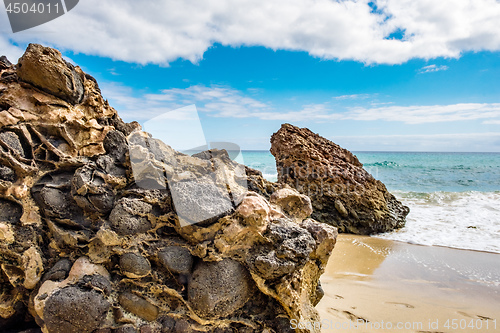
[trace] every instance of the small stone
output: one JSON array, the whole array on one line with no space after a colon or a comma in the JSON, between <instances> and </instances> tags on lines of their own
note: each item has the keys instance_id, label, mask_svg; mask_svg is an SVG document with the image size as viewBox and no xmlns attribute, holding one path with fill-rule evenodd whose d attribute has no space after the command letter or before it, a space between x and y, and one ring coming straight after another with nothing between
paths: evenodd
<instances>
[{"instance_id":1,"label":"small stone","mask_svg":"<svg viewBox=\"0 0 500 333\"><path fill-rule=\"evenodd\" d=\"M23 213L22 206L13 201L7 200L0 198L0 221L9 223L15 225L19 224L22 213Z\"/></svg>"},{"instance_id":2,"label":"small stone","mask_svg":"<svg viewBox=\"0 0 500 333\"><path fill-rule=\"evenodd\" d=\"M72 194L78 206L88 213L96 213L100 215L106 215L110 213L113 207L115 196L111 188L104 180L99 172L93 166L85 166L76 170L71 183L72 187Z\"/></svg>"},{"instance_id":3,"label":"small stone","mask_svg":"<svg viewBox=\"0 0 500 333\"><path fill-rule=\"evenodd\" d=\"M154 321L158 317L159 311L157 307L149 302L145 299L131 293L126 292L119 295L119 302L122 307L127 311L132 313L141 318L147 321Z\"/></svg>"},{"instance_id":4,"label":"small stone","mask_svg":"<svg viewBox=\"0 0 500 333\"><path fill-rule=\"evenodd\" d=\"M301 194L292 188L287 187L278 190L273 193L270 198L270 203L275 204L281 207L284 213L290 217L302 220L307 217L311 215L313 211L310 198L305 195Z\"/></svg>"},{"instance_id":5,"label":"small stone","mask_svg":"<svg viewBox=\"0 0 500 333\"><path fill-rule=\"evenodd\" d=\"M37 284L40 280L44 269L41 255L35 247L31 247L23 253L22 258L23 264L23 268L25 275L25 279L23 284L26 289L33 289Z\"/></svg>"},{"instance_id":6,"label":"small stone","mask_svg":"<svg viewBox=\"0 0 500 333\"><path fill-rule=\"evenodd\" d=\"M123 254L120 258L120 266L122 273L126 276L130 278L141 278L149 274L151 270L151 264L146 258L139 254L130 252Z\"/></svg>"},{"instance_id":7,"label":"small stone","mask_svg":"<svg viewBox=\"0 0 500 333\"><path fill-rule=\"evenodd\" d=\"M4 132L0 133L0 141L2 142L20 156L25 158L25 154L24 149L18 136L14 133L9 131L10 132Z\"/></svg>"},{"instance_id":8,"label":"small stone","mask_svg":"<svg viewBox=\"0 0 500 333\"><path fill-rule=\"evenodd\" d=\"M144 233L152 228L151 222L143 216L152 211L152 206L149 204L138 199L122 198L115 205L109 217L112 229L119 235L133 235L139 233Z\"/></svg>"},{"instance_id":9,"label":"small stone","mask_svg":"<svg viewBox=\"0 0 500 333\"><path fill-rule=\"evenodd\" d=\"M86 282L86 285L99 292L102 293L107 296L111 293L112 287L110 281L105 277L99 274L95 274L91 275L86 275L83 277L83 281Z\"/></svg>"},{"instance_id":10,"label":"small stone","mask_svg":"<svg viewBox=\"0 0 500 333\"><path fill-rule=\"evenodd\" d=\"M158 259L161 265L168 270L173 273L178 274L183 274L187 275L191 273L191 271L193 264L193 257L188 249L180 246L169 246L162 249L158 254Z\"/></svg>"},{"instance_id":11,"label":"small stone","mask_svg":"<svg viewBox=\"0 0 500 333\"><path fill-rule=\"evenodd\" d=\"M0 179L3 180L11 182L15 182L17 178L17 177L14 171L10 168L6 166L1 166L0 164Z\"/></svg>"},{"instance_id":12,"label":"small stone","mask_svg":"<svg viewBox=\"0 0 500 333\"><path fill-rule=\"evenodd\" d=\"M160 317L159 321L161 324L162 328L162 332L172 332L175 326L176 322L176 320L175 319L171 317L166 316L161 318Z\"/></svg>"},{"instance_id":13,"label":"small stone","mask_svg":"<svg viewBox=\"0 0 500 333\"><path fill-rule=\"evenodd\" d=\"M56 292L49 297L45 303L43 314L44 321L48 332L53 333L89 333L98 328L104 320L110 305L106 299L100 294L94 291L84 291L76 287L67 287Z\"/></svg>"},{"instance_id":14,"label":"small stone","mask_svg":"<svg viewBox=\"0 0 500 333\"><path fill-rule=\"evenodd\" d=\"M340 200L335 200L334 206L335 204L335 209L337 210L342 217L347 218L349 214L348 213L344 206Z\"/></svg>"},{"instance_id":15,"label":"small stone","mask_svg":"<svg viewBox=\"0 0 500 333\"><path fill-rule=\"evenodd\" d=\"M300 223L300 226L308 231L315 240L317 247L315 251L315 256L319 259L326 265L329 257L336 243L336 239L338 234L337 228L331 226L324 223L320 223L312 219L307 219Z\"/></svg>"},{"instance_id":16,"label":"small stone","mask_svg":"<svg viewBox=\"0 0 500 333\"><path fill-rule=\"evenodd\" d=\"M225 193L213 183L209 181L188 180L186 181L179 181L169 182L169 186L171 191L175 209L181 220L181 226L198 223L209 223L214 222L219 218L232 212L233 210L233 205L227 191Z\"/></svg>"},{"instance_id":17,"label":"small stone","mask_svg":"<svg viewBox=\"0 0 500 333\"><path fill-rule=\"evenodd\" d=\"M270 251L269 253L257 256L254 261L250 261L250 264L261 277L267 280L272 280L281 277L294 271L297 265L293 261L289 261L278 258L275 251Z\"/></svg>"},{"instance_id":18,"label":"small stone","mask_svg":"<svg viewBox=\"0 0 500 333\"><path fill-rule=\"evenodd\" d=\"M263 198L259 196L253 195L247 195L238 207L236 211L244 220L245 224L264 230L269 222L269 217L271 209L268 202Z\"/></svg>"},{"instance_id":19,"label":"small stone","mask_svg":"<svg viewBox=\"0 0 500 333\"><path fill-rule=\"evenodd\" d=\"M72 265L71 261L67 259L63 258L58 261L53 267L49 269L43 277L42 281L45 282L46 280L59 281L63 280L67 277Z\"/></svg>"},{"instance_id":20,"label":"small stone","mask_svg":"<svg viewBox=\"0 0 500 333\"><path fill-rule=\"evenodd\" d=\"M111 131L107 133L104 139L103 144L104 148L108 154L114 158L117 162L124 163L126 159L126 154L128 150L128 145L127 140L125 136L122 132L114 130L116 131Z\"/></svg>"},{"instance_id":21,"label":"small stone","mask_svg":"<svg viewBox=\"0 0 500 333\"><path fill-rule=\"evenodd\" d=\"M188 288L188 296L189 302L194 311L200 316L204 318L213 318L226 317L243 306L252 295L253 285L250 275L244 266L232 259L226 259L216 262L200 262L194 269Z\"/></svg>"},{"instance_id":22,"label":"small stone","mask_svg":"<svg viewBox=\"0 0 500 333\"><path fill-rule=\"evenodd\" d=\"M277 244L277 255L281 258L287 258L294 261L303 261L308 259L310 254L317 247L316 242L310 233L296 224L285 220L279 220L270 224L266 236L275 244Z\"/></svg>"}]
</instances>

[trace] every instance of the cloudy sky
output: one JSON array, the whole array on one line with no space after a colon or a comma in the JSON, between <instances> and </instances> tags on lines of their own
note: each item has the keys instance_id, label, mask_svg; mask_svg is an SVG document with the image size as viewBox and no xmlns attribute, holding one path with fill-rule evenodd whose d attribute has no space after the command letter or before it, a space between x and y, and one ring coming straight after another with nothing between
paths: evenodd
<instances>
[{"instance_id":1,"label":"cloudy sky","mask_svg":"<svg viewBox=\"0 0 500 333\"><path fill-rule=\"evenodd\" d=\"M285 122L311 129L351 150L416 151L500 151L500 0L494 0L232 0L145 0L83 0L70 12L48 23L22 32L12 33L5 9L0 8L0 52L16 63L29 41L59 48L67 58L98 79L104 95L126 121L137 120L142 123L171 110L194 104L198 110L207 141L232 141L247 149L269 149L269 136Z\"/></svg>"}]
</instances>

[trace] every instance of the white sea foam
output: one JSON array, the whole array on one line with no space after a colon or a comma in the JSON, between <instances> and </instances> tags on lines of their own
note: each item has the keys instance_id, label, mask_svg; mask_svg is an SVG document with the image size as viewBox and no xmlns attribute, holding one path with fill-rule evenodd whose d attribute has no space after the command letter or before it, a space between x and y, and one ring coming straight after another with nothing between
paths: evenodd
<instances>
[{"instance_id":1,"label":"white sea foam","mask_svg":"<svg viewBox=\"0 0 500 333\"><path fill-rule=\"evenodd\" d=\"M277 180L277 173L267 174L269 173L264 173L263 176L266 180L273 182L276 182Z\"/></svg>"},{"instance_id":2,"label":"white sea foam","mask_svg":"<svg viewBox=\"0 0 500 333\"><path fill-rule=\"evenodd\" d=\"M377 235L377 237L425 245L435 245L500 253L500 192L435 192L431 193L399 192L393 192L398 199L410 208L410 213L407 218L406 226L398 231Z\"/></svg>"}]
</instances>

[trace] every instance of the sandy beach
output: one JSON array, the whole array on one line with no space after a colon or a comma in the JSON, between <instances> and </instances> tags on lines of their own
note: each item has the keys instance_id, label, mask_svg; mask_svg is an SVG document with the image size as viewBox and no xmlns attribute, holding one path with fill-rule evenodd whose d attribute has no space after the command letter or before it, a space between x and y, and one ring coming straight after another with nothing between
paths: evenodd
<instances>
[{"instance_id":1,"label":"sandy beach","mask_svg":"<svg viewBox=\"0 0 500 333\"><path fill-rule=\"evenodd\" d=\"M341 234L321 281L325 295L317 307L322 319L322 332L341 331L368 332L498 332L500 328L500 254L416 245L363 236L357 236Z\"/></svg>"}]
</instances>

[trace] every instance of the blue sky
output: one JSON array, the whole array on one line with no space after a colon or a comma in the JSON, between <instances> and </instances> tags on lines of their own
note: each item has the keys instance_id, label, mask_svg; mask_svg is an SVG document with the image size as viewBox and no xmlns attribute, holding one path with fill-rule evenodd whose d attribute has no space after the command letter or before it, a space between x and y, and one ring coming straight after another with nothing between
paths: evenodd
<instances>
[{"instance_id":1,"label":"blue sky","mask_svg":"<svg viewBox=\"0 0 500 333\"><path fill-rule=\"evenodd\" d=\"M29 31L13 34L3 18L0 27L0 51L15 62L29 41L60 48L64 55L98 80L104 95L126 121L137 120L142 123L167 111L194 104L198 109L207 141L231 141L246 149L269 149L269 137L285 122L308 128L351 150L410 151L500 151L500 24L500 2L495 0L456 0L452 1L408 0L352 1L308 0L265 2L242 1L239 9L226 1L182 2L168 1L144 2L140 8L132 1L110 1L105 4L87 0L62 17Z\"/></svg>"}]
</instances>

